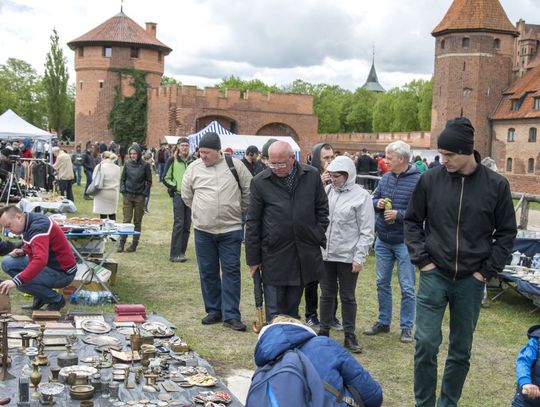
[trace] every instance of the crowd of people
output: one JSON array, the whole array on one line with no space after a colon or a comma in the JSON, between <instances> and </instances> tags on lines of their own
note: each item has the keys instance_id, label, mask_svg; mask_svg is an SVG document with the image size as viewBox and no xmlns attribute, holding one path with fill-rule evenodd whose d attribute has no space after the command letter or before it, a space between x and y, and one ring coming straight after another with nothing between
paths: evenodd
<instances>
[{"instance_id":1,"label":"crowd of people","mask_svg":"<svg viewBox=\"0 0 540 407\"><path fill-rule=\"evenodd\" d=\"M410 146L401 140L387 144L384 153L372 155L366 149L356 154L335 152L331 145L323 143L313 147L308 165L298 161L289 143L270 139L261 150L251 145L239 161L223 148L218 134L210 132L201 137L196 156L189 155L189 139L181 137L172 151L165 146L144 152L136 143L124 151L128 159L117 156L114 148L88 144L83 153L79 147L70 157L58 147L53 150L60 188L68 195L72 193L69 180L81 183L80 175L84 169L87 181L85 196L94 200L94 213L114 220L119 193L123 196L123 222L133 222L139 232L152 187L153 164L172 201L173 217L170 251L170 262L187 262L186 251L192 226L205 315L200 321L204 325L220 323L238 332L247 330L240 313L241 247L244 242L246 262L252 275L261 274L266 320L270 327L261 334L256 352L257 365L261 367L293 348L303 350L316 366L322 379L331 381L337 392L328 397L360 397L366 406L382 404L382 390L354 358L338 350L340 345L329 339L333 330L344 330L344 348L353 353L363 352L357 333L356 282L370 252L374 248L379 318L362 333L374 336L390 332L392 316L392 279L395 265L401 293L399 340L404 344L415 342L414 392L417 406L457 406L468 371L473 337L487 280L501 271L512 248L517 229L508 180L482 163L474 147L474 128L464 117L449 121L438 139L438 155L432 162L413 156ZM6 258L1 266L13 278L0 283L0 293L16 287L22 291L36 293L34 282L47 269L61 270L63 279L70 279L71 259L59 249L56 263L37 262L32 244ZM11 231L28 233L25 223L47 228L45 221L10 208L0 212L0 224ZM445 308L450 310L449 349L439 394L437 394L437 360ZM348 390L346 376L357 372L373 392L356 396ZM46 295L37 294L33 306L58 309L64 306L45 289ZM538 397L540 393L522 378L517 391L520 397ZM336 366L317 353L327 347L343 357ZM135 252L140 238L137 234L128 248L121 239L119 251ZM14 262L16 255L27 254L33 269L20 261ZM290 339L288 347L275 348L283 335ZM301 322L300 305L305 295L305 325ZM419 289L415 290L416 268L420 269ZM529 396L524 396L521 389L529 389ZM336 316L340 307L342 321ZM530 335L537 341L538 332ZM53 287L47 279L45 287Z\"/></svg>"}]
</instances>

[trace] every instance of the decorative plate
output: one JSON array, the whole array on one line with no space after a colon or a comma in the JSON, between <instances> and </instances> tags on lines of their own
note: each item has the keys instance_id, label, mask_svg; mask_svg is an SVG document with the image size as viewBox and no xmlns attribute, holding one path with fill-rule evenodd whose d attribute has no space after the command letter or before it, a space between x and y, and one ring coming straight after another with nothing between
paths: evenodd
<instances>
[{"instance_id":1,"label":"decorative plate","mask_svg":"<svg viewBox=\"0 0 540 407\"><path fill-rule=\"evenodd\" d=\"M103 321L91 319L87 319L82 321L81 326L85 331L92 333L98 334L102 334L110 332L111 328L111 326L107 323Z\"/></svg>"}]
</instances>

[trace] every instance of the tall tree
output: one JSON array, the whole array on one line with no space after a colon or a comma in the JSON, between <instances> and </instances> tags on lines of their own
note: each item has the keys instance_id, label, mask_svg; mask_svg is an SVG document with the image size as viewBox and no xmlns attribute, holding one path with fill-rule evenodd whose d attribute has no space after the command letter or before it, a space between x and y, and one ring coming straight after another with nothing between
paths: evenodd
<instances>
[{"instance_id":1,"label":"tall tree","mask_svg":"<svg viewBox=\"0 0 540 407\"><path fill-rule=\"evenodd\" d=\"M268 85L258 79L247 80L243 80L238 77L231 75L231 76L223 78L221 82L215 86L223 92L227 89L237 89L244 93L249 90L252 90L262 92L279 92L280 90L277 86L273 85Z\"/></svg>"},{"instance_id":2,"label":"tall tree","mask_svg":"<svg viewBox=\"0 0 540 407\"><path fill-rule=\"evenodd\" d=\"M28 63L22 60L13 58L9 58L5 64L0 65L0 114L8 109L12 109L16 113L29 122L40 128L46 128L46 113L42 103L43 96L38 75L33 67Z\"/></svg>"},{"instance_id":3,"label":"tall tree","mask_svg":"<svg viewBox=\"0 0 540 407\"><path fill-rule=\"evenodd\" d=\"M176 79L172 77L164 75L163 75L160 82L160 85L175 85L178 87L182 86L182 83Z\"/></svg>"},{"instance_id":4,"label":"tall tree","mask_svg":"<svg viewBox=\"0 0 540 407\"><path fill-rule=\"evenodd\" d=\"M66 66L66 60L62 49L59 45L59 37L55 28L50 38L50 49L46 56L45 71L43 79L43 83L46 96L48 112L49 126L56 131L59 138L62 136L62 132L68 121L68 100L67 89L69 77Z\"/></svg>"}]
</instances>

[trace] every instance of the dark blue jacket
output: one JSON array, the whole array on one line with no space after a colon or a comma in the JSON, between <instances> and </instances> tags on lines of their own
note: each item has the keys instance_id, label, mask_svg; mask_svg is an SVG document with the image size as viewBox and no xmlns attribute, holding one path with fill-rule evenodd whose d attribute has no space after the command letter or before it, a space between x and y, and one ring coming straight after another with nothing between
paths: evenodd
<instances>
[{"instance_id":1,"label":"dark blue jacket","mask_svg":"<svg viewBox=\"0 0 540 407\"><path fill-rule=\"evenodd\" d=\"M377 218L375 228L378 238L382 241L389 244L398 244L404 242L404 226L403 221L406 210L415 187L421 175L416 165L410 165L408 169L403 173L397 175L390 171L383 175L379 182L378 186L373 194L373 203ZM377 205L378 199L391 198L393 209L398 211L395 223L391 224L386 223L384 219L384 210L378 209Z\"/></svg>"},{"instance_id":2,"label":"dark blue jacket","mask_svg":"<svg viewBox=\"0 0 540 407\"><path fill-rule=\"evenodd\" d=\"M309 328L295 323L277 323L266 327L261 332L255 351L255 363L260 367L265 365L287 351L296 348L300 349L312 363L322 379L330 384L343 394L351 397L350 392L346 390L345 385L355 388L360 395L366 407L379 407L382 403L382 388L360 364L356 359L349 354L343 347L333 340L324 336L318 336ZM335 403L335 397L327 391L326 396ZM346 407L344 403L338 404L334 405Z\"/></svg>"}]
</instances>

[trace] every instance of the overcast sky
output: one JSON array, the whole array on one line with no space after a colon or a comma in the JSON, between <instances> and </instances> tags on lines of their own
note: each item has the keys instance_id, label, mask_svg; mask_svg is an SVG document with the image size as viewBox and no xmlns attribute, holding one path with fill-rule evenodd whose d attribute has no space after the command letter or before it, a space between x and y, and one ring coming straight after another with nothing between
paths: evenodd
<instances>
[{"instance_id":1,"label":"overcast sky","mask_svg":"<svg viewBox=\"0 0 540 407\"><path fill-rule=\"evenodd\" d=\"M185 85L211 86L226 76L235 75L245 79L259 79L268 84L286 85L298 78L309 82L336 84L352 91L365 83L371 65L373 45L375 48L375 62L380 83L387 89L405 84L413 79L429 79L433 71L434 38L429 34L443 17L453 0L149 0L125 0L123 7L126 14L143 27L146 21L157 22L157 38L174 50L165 60L165 74L181 81ZM120 0L0 0L0 65L11 57L28 61L41 74L53 28L57 28L70 68L70 80L74 83L73 53L65 44L94 28L120 11ZM531 23L540 24L540 0L500 0L511 22L515 23L520 17ZM527 20L528 16L537 16L537 20Z\"/></svg>"}]
</instances>

